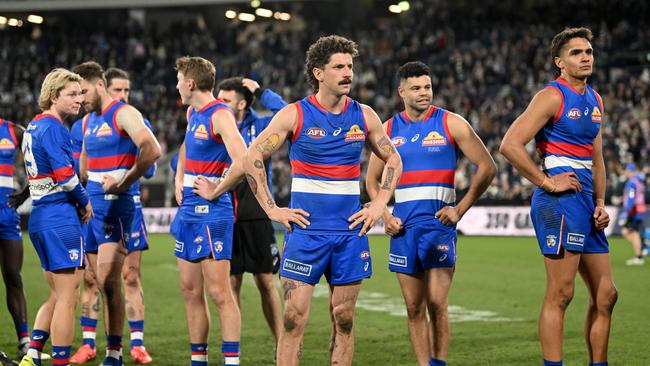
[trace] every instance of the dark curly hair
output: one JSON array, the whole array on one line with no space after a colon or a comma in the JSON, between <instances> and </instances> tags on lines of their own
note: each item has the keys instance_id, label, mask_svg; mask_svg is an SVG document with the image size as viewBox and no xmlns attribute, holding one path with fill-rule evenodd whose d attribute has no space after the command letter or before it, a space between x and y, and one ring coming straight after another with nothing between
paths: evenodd
<instances>
[{"instance_id":1,"label":"dark curly hair","mask_svg":"<svg viewBox=\"0 0 650 366\"><path fill-rule=\"evenodd\" d=\"M555 57L559 57L560 53L562 49L571 39L576 38L583 38L590 42L591 42L593 38L593 34L591 30L584 27L578 28L566 28L562 31L554 36L552 40L550 49L551 53L551 58L554 62ZM557 75L561 74L558 68L556 71Z\"/></svg>"},{"instance_id":2,"label":"dark curly hair","mask_svg":"<svg viewBox=\"0 0 650 366\"><path fill-rule=\"evenodd\" d=\"M309 47L307 51L305 68L304 72L307 80L314 90L318 92L319 86L318 82L313 73L313 69L316 68L323 69L325 65L329 62L332 55L338 53L350 54L354 58L359 55L358 46L355 42L341 36L335 35L331 35L329 36L321 37Z\"/></svg>"},{"instance_id":3,"label":"dark curly hair","mask_svg":"<svg viewBox=\"0 0 650 366\"><path fill-rule=\"evenodd\" d=\"M397 76L400 81L407 79L411 77L417 77L427 75L425 76L430 76L430 70L427 65L420 61L411 61L413 62L408 62L401 66L397 72Z\"/></svg>"}]
</instances>

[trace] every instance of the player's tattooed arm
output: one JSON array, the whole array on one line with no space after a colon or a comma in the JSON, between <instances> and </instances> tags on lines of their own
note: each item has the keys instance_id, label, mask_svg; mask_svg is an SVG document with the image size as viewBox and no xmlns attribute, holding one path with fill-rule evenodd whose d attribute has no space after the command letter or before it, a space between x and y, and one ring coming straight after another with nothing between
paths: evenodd
<instances>
[{"instance_id":1,"label":"player's tattooed arm","mask_svg":"<svg viewBox=\"0 0 650 366\"><path fill-rule=\"evenodd\" d=\"M387 167L386 170L386 175L383 183L381 187L381 189L386 190L390 190L393 185L393 183L395 172L395 168L393 167Z\"/></svg>"},{"instance_id":2,"label":"player's tattooed arm","mask_svg":"<svg viewBox=\"0 0 650 366\"><path fill-rule=\"evenodd\" d=\"M279 149L289 135L293 134L298 122L298 109L294 103L285 107L276 114L270 123L251 144L244 159L247 180L259 204L271 220L281 223L287 230L292 231L292 224L296 224L303 228L310 224L306 218L310 215L302 209L295 209L277 207L269 186L264 161L269 158L271 154Z\"/></svg>"},{"instance_id":3,"label":"player's tattooed arm","mask_svg":"<svg viewBox=\"0 0 650 366\"><path fill-rule=\"evenodd\" d=\"M396 153L396 149L388 138L387 136L382 136L377 142L378 148L383 152L386 154L392 154Z\"/></svg>"}]
</instances>

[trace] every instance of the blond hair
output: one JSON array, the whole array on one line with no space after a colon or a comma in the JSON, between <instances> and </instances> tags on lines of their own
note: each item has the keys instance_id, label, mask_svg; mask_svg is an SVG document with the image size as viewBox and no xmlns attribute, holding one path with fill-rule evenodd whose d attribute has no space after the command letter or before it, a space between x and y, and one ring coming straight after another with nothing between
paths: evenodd
<instances>
[{"instance_id":1,"label":"blond hair","mask_svg":"<svg viewBox=\"0 0 650 366\"><path fill-rule=\"evenodd\" d=\"M56 68L49 73L45 78L42 84L39 100L39 107L44 111L50 109L52 103L52 99L59 97L60 93L66 86L68 82L81 82L82 80L81 76L63 68Z\"/></svg>"},{"instance_id":2,"label":"blond hair","mask_svg":"<svg viewBox=\"0 0 650 366\"><path fill-rule=\"evenodd\" d=\"M176 70L181 73L187 79L193 79L197 87L200 91L207 91L212 92L215 84L216 68L209 60L201 57L196 57L184 56L176 60Z\"/></svg>"}]
</instances>

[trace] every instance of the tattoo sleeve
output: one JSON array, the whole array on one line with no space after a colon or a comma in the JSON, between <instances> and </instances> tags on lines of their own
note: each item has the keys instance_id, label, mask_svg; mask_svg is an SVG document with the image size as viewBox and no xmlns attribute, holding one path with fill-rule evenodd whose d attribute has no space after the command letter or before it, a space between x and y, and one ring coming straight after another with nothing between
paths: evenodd
<instances>
[{"instance_id":1,"label":"tattoo sleeve","mask_svg":"<svg viewBox=\"0 0 650 366\"><path fill-rule=\"evenodd\" d=\"M278 145L280 138L278 134L274 133L261 143L256 146L256 148L259 152L264 153L270 153L274 151L278 146Z\"/></svg>"},{"instance_id":2,"label":"tattoo sleeve","mask_svg":"<svg viewBox=\"0 0 650 366\"><path fill-rule=\"evenodd\" d=\"M252 175L247 173L246 176L247 181L250 187L252 192L254 195L257 194L258 185L255 179Z\"/></svg>"},{"instance_id":3,"label":"tattoo sleeve","mask_svg":"<svg viewBox=\"0 0 650 366\"><path fill-rule=\"evenodd\" d=\"M385 179L383 184L380 189L388 190L392 189L391 188L392 183L394 179L395 172L395 168L391 167L387 167L387 170Z\"/></svg>"},{"instance_id":4,"label":"tattoo sleeve","mask_svg":"<svg viewBox=\"0 0 650 366\"><path fill-rule=\"evenodd\" d=\"M392 154L396 152L395 149L388 138L386 136L382 136L377 142L378 146L380 150L387 154Z\"/></svg>"}]
</instances>

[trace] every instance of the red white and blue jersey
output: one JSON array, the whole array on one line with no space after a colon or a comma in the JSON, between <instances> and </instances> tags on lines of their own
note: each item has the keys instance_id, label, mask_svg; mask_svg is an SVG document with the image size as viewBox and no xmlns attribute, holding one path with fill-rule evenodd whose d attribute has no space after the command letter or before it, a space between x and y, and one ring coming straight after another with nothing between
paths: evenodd
<instances>
[{"instance_id":1,"label":"red white and blue jersey","mask_svg":"<svg viewBox=\"0 0 650 366\"><path fill-rule=\"evenodd\" d=\"M448 129L447 120L450 112L434 106L430 106L428 111L421 121L412 121L405 112L401 112L387 121L386 131L401 156L403 165L403 171L395 191L395 203L393 214L401 219L405 228L420 222L439 223L434 213L446 206L455 205L456 198L454 180L458 157L456 144Z\"/></svg>"},{"instance_id":2,"label":"red white and blue jersey","mask_svg":"<svg viewBox=\"0 0 650 366\"><path fill-rule=\"evenodd\" d=\"M14 174L14 160L18 142L14 130L14 124L11 122L0 118L0 206L5 207L9 199L7 195L13 192L14 188L13 178Z\"/></svg>"},{"instance_id":3,"label":"red white and blue jersey","mask_svg":"<svg viewBox=\"0 0 650 366\"><path fill-rule=\"evenodd\" d=\"M341 113L333 114L319 104L314 94L295 103L298 116L297 125L289 145L289 156L292 169L291 208L299 208L308 211L310 224L305 230L294 224L294 231L310 234L332 233L346 235L352 235L358 233L360 226L350 230L348 220L350 216L361 209L359 180L361 155L368 132L361 105L348 97Z\"/></svg>"},{"instance_id":4,"label":"red white and blue jersey","mask_svg":"<svg viewBox=\"0 0 650 366\"><path fill-rule=\"evenodd\" d=\"M188 124L185 139L186 158L183 185L183 199L180 210L184 222L196 222L211 221L217 219L234 219L232 202L229 194L223 194L213 201L209 201L193 193L193 185L197 176L201 175L212 181L218 181L232 164L225 145L220 136L216 135L212 127L212 116L218 110L223 109L231 111L224 102L218 99L209 103L198 111L191 107L188 110Z\"/></svg>"},{"instance_id":5,"label":"red white and blue jersey","mask_svg":"<svg viewBox=\"0 0 650 366\"><path fill-rule=\"evenodd\" d=\"M643 220L646 212L645 193L645 188L642 179L638 174L628 179L625 185L623 194L624 204L624 208L629 217L633 217L637 219Z\"/></svg>"},{"instance_id":6,"label":"red white and blue jersey","mask_svg":"<svg viewBox=\"0 0 650 366\"><path fill-rule=\"evenodd\" d=\"M29 123L23 138L22 149L29 182L30 193L33 200L33 209L29 221L30 231L35 231L70 224L78 224L79 221L75 205L85 207L88 202L88 196L73 169L73 159L70 133L61 120L50 114L39 114Z\"/></svg>"},{"instance_id":7,"label":"red white and blue jersey","mask_svg":"<svg viewBox=\"0 0 650 366\"><path fill-rule=\"evenodd\" d=\"M103 111L101 116L91 113L86 116L83 123L84 143L88 161L88 179L87 188L90 195L105 195L102 185L102 179L104 175L109 174L119 182L133 166L137 155L137 147L127 133L119 128L116 121L118 110L127 105L119 101L114 101ZM135 187L131 186L128 190L119 195L135 195Z\"/></svg>"},{"instance_id":8,"label":"red white and blue jersey","mask_svg":"<svg viewBox=\"0 0 650 366\"><path fill-rule=\"evenodd\" d=\"M580 93L564 79L560 77L545 87L551 88L557 91L562 96L562 103L553 119L546 124L535 136L536 145L543 163L543 170L552 176L567 172L574 172L577 176L583 190L589 193L593 192L592 174L593 142L600 130L603 109L601 97L587 84L584 93Z\"/></svg>"}]
</instances>

